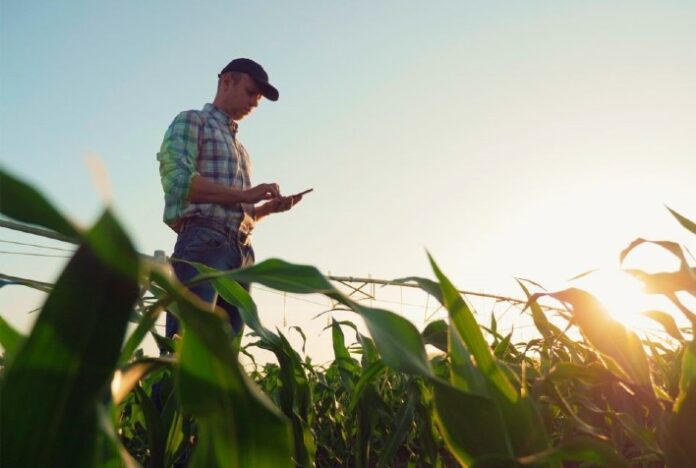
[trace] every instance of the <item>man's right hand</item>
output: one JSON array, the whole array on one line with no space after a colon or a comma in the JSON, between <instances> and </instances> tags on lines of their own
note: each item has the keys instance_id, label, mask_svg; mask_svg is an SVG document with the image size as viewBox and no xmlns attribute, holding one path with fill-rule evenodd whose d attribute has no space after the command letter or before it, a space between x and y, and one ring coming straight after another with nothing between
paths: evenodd
<instances>
[{"instance_id":1,"label":"man's right hand","mask_svg":"<svg viewBox=\"0 0 696 468\"><path fill-rule=\"evenodd\" d=\"M245 198L245 202L253 204L263 200L268 200L280 197L280 189L278 184L274 183L263 183L246 190L243 193Z\"/></svg>"}]
</instances>

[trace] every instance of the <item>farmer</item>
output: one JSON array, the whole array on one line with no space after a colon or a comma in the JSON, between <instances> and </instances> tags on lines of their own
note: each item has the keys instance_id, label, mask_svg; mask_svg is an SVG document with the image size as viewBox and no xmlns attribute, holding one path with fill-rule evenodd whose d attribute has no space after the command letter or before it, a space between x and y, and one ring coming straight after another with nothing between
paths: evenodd
<instances>
[{"instance_id":1,"label":"farmer","mask_svg":"<svg viewBox=\"0 0 696 468\"><path fill-rule=\"evenodd\" d=\"M238 138L238 122L248 115L257 107L262 96L272 101L278 101L279 91L269 83L268 75L262 66L250 59L237 58L224 67L218 76L217 90L213 103L205 104L202 110L191 110L180 113L169 126L157 157L160 165L160 174L165 197L164 220L178 235L172 259L175 275L184 284L199 273L193 266L175 260L180 259L202 263L215 269L226 270L249 266L254 263L254 253L251 243L251 235L257 221L270 214L289 210L302 199L302 195L282 196L278 183L251 184L251 159ZM223 308L236 335L240 335L243 324L237 309L218 296L211 283L202 283L190 289L201 298ZM172 338L178 331L178 324L174 316L166 314L166 336Z\"/></svg>"}]
</instances>

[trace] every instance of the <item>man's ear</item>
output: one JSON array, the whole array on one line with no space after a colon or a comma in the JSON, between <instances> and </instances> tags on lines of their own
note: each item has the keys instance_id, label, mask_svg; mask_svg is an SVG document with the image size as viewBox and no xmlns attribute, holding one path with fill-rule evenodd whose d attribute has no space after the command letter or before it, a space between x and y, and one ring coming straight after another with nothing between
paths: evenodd
<instances>
[{"instance_id":1,"label":"man's ear","mask_svg":"<svg viewBox=\"0 0 696 468\"><path fill-rule=\"evenodd\" d=\"M228 89L233 85L232 80L230 75L229 74L225 74L221 76L219 80L219 84L218 88L223 90L227 90Z\"/></svg>"}]
</instances>

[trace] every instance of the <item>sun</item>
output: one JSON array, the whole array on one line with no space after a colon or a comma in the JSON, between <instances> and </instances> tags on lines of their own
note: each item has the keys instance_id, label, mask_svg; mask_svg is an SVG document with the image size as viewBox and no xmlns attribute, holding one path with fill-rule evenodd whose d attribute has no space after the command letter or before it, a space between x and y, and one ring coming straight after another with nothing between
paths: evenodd
<instances>
[{"instance_id":1,"label":"sun","mask_svg":"<svg viewBox=\"0 0 696 468\"><path fill-rule=\"evenodd\" d=\"M664 310L666 298L644 293L642 282L622 270L617 269L604 269L596 271L584 278L579 286L597 297L614 319L635 330L647 330L657 328L656 323L646 317L642 313L651 310Z\"/></svg>"}]
</instances>

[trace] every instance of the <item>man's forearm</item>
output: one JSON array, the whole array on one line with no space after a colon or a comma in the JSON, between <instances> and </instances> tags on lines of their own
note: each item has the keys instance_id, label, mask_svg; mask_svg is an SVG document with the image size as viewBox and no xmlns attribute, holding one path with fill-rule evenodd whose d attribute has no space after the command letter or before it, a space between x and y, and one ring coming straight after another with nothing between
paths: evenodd
<instances>
[{"instance_id":1,"label":"man's forearm","mask_svg":"<svg viewBox=\"0 0 696 468\"><path fill-rule=\"evenodd\" d=\"M198 174L191 179L191 183L187 197L188 201L195 203L212 203L222 205L229 205L248 202L247 201L243 190L237 189L216 184Z\"/></svg>"}]
</instances>

